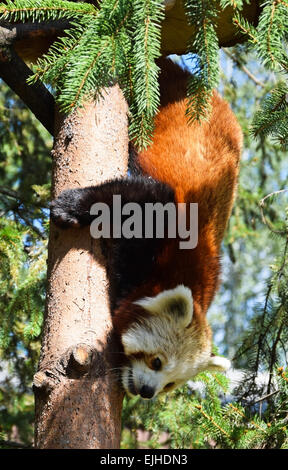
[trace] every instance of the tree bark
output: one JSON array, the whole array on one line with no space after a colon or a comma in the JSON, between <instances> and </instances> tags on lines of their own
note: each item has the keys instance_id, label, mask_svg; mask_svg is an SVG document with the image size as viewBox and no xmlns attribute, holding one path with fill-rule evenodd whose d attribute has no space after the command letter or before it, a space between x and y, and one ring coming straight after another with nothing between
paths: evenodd
<instances>
[{"instance_id":1,"label":"tree bark","mask_svg":"<svg viewBox=\"0 0 288 470\"><path fill-rule=\"evenodd\" d=\"M111 360L117 351L117 343L113 338L109 308L105 262L98 242L90 237L89 229L78 229L61 230L51 224L48 254L48 283L45 319L39 368L34 378L36 405L35 447L43 448L118 448L120 442L121 414L123 394L111 367ZM53 152L53 198L65 189L99 184L106 180L121 176L127 172L128 156L127 107L119 87L114 86L105 90L103 97L97 103L89 102L80 110L64 118L60 116L56 128L56 137Z\"/></svg>"},{"instance_id":2,"label":"tree bark","mask_svg":"<svg viewBox=\"0 0 288 470\"><path fill-rule=\"evenodd\" d=\"M28 85L27 81L33 74L31 70L16 53L13 47L13 42L17 36L17 30L20 36L21 27L14 27L10 25L2 26L0 21L0 78L4 80L9 87L22 99L25 104L32 112L35 116L52 135L54 131L54 98L42 82L38 81L32 85Z\"/></svg>"},{"instance_id":3,"label":"tree bark","mask_svg":"<svg viewBox=\"0 0 288 470\"><path fill-rule=\"evenodd\" d=\"M161 36L161 49L163 55L174 54L183 54L187 53L187 49L188 43L196 32L195 27L188 24L182 0L176 0L172 7L166 10L165 18L162 25ZM216 31L219 42L219 47L230 47L245 41L245 37L241 34L232 20L234 13L232 6L222 11L220 9L216 22ZM257 24L260 13L260 4L259 0L254 0L249 3L244 3L241 15L253 25ZM220 0L216 3L220 4Z\"/></svg>"},{"instance_id":4,"label":"tree bark","mask_svg":"<svg viewBox=\"0 0 288 470\"><path fill-rule=\"evenodd\" d=\"M195 33L195 27L188 24L182 0L163 0L165 5L165 17L162 24L161 37L161 49L162 55L177 54L186 54L188 43ZM15 43L15 51L25 60L29 62L33 62L43 54L47 52L51 44L60 36L64 35L65 22L57 21L51 21L43 30L42 23L34 24L32 29L29 23L27 26L17 30L12 29L11 34L12 36L16 34ZM224 11L220 10L216 23L216 30L220 47L230 47L240 43L245 42L245 37L241 34L232 20L234 13L232 6L229 6ZM244 2L243 8L241 11L242 16L253 25L257 25L261 9L260 4L260 0L254 0L249 3ZM87 3L100 4L97 1L89 0ZM11 25L12 28L18 25Z\"/></svg>"}]
</instances>

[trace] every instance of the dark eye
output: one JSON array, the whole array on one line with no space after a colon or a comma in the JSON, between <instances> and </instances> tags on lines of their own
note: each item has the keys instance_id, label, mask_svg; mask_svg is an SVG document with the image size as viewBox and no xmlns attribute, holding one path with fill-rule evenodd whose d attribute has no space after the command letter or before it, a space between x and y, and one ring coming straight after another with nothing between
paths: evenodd
<instances>
[{"instance_id":1,"label":"dark eye","mask_svg":"<svg viewBox=\"0 0 288 470\"><path fill-rule=\"evenodd\" d=\"M167 384L166 384L164 388L165 391L169 390L171 388L175 385L175 382L171 382Z\"/></svg>"},{"instance_id":2,"label":"dark eye","mask_svg":"<svg viewBox=\"0 0 288 470\"><path fill-rule=\"evenodd\" d=\"M156 371L160 370L160 369L162 365L162 364L161 360L157 357L154 359L153 360L151 364L152 368L152 369Z\"/></svg>"}]
</instances>

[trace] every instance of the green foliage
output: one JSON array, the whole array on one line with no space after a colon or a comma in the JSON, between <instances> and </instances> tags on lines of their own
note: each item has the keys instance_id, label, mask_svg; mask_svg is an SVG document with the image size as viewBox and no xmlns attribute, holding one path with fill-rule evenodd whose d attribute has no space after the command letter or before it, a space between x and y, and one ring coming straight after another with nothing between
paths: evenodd
<instances>
[{"instance_id":1,"label":"green foliage","mask_svg":"<svg viewBox=\"0 0 288 470\"><path fill-rule=\"evenodd\" d=\"M221 63L224 67L221 77L220 91L231 105L239 120L244 133L244 150L241 160L240 178L237 198L224 242L222 264L222 282L219 293L212 305L209 314L217 344L221 346L221 353L226 354L233 358L236 354L244 333L249 330L250 321L254 314L259 313L258 305L264 306L268 280L271 275L270 266L274 265L274 258L282 257L284 239L270 231L268 226L276 230L285 231L285 219L286 193L282 193L272 201L272 197L265 199L264 212L268 225L263 222L260 203L266 196L287 187L287 156L282 147L276 144L275 139L268 136L254 139L251 132L251 119L275 79L275 74L261 66L255 54L247 53L246 47L239 46L229 50L228 61L226 54L221 57ZM243 367L247 364L249 358L245 354L237 365ZM261 370L268 364L261 363Z\"/></svg>"},{"instance_id":2,"label":"green foliage","mask_svg":"<svg viewBox=\"0 0 288 470\"><path fill-rule=\"evenodd\" d=\"M262 2L262 9L257 28L254 27L242 18L239 12L236 13L234 20L240 31L247 37L251 47L257 54L261 62L267 69L282 73L281 80L274 87L264 99L261 107L255 115L252 130L254 136L272 134L275 138L282 146L287 148L288 143L287 124L288 120L287 103L287 78L288 66L287 43L288 37L287 33L288 29L288 6L287 2L280 0L267 0ZM285 81L283 84L283 76Z\"/></svg>"},{"instance_id":3,"label":"green foliage","mask_svg":"<svg viewBox=\"0 0 288 470\"><path fill-rule=\"evenodd\" d=\"M250 0L220 0L220 5L223 9L228 7L231 6L234 8L232 9L237 9L241 10L243 7L245 3L250 3Z\"/></svg>"},{"instance_id":4,"label":"green foliage","mask_svg":"<svg viewBox=\"0 0 288 470\"><path fill-rule=\"evenodd\" d=\"M213 90L219 84L219 64L218 55L219 51L218 40L216 32L217 6L215 0L211 1L200 1L194 2L190 1L186 1L185 5L188 22L195 27L196 32L191 41L188 47L190 51L196 51L198 56L195 67L192 69L193 74L189 80L188 87L188 95L189 99L187 113L191 122L198 120L209 115L209 100Z\"/></svg>"},{"instance_id":5,"label":"green foliage","mask_svg":"<svg viewBox=\"0 0 288 470\"><path fill-rule=\"evenodd\" d=\"M150 141L153 130L153 118L159 106L158 68L155 64L155 59L160 56L160 24L163 17L163 2L159 0L103 0L98 9L92 5L78 2L19 0L0 6L2 17L11 21L37 21L67 18L71 21L69 31L67 25L67 36L61 38L52 45L48 54L39 61L32 81L40 78L44 81L52 84L56 91L58 101L65 112L81 105L86 95L99 96L102 89L118 79L130 104L131 123L130 130L132 138L139 147L146 147Z\"/></svg>"},{"instance_id":6,"label":"green foliage","mask_svg":"<svg viewBox=\"0 0 288 470\"><path fill-rule=\"evenodd\" d=\"M14 1L8 0L3 4L1 5L0 9L3 19L10 20L12 17L14 21L19 21L24 22L28 20L34 22L52 20L66 18L81 17L84 15L97 15L97 10L93 5L79 2L73 2L58 0L51 1L41 0L18 0Z\"/></svg>"},{"instance_id":7,"label":"green foliage","mask_svg":"<svg viewBox=\"0 0 288 470\"><path fill-rule=\"evenodd\" d=\"M43 308L45 293L46 259L46 247L44 243L29 249L29 255L24 248L29 233L29 228L20 227L20 224L6 218L0 218L0 261L1 265L0 280L0 356L1 363L0 375L6 377L0 386L0 416L1 430L9 435L16 426L20 434L19 438L24 442L31 443L33 416L33 400L31 390L31 382L39 356L39 340L43 317Z\"/></svg>"},{"instance_id":8,"label":"green foliage","mask_svg":"<svg viewBox=\"0 0 288 470\"><path fill-rule=\"evenodd\" d=\"M204 374L200 377L205 386L204 396L195 395L188 386L148 404L135 398L125 401L124 413L123 448L139 446L136 431L144 427L149 431L149 447L160 447L159 437L166 432L169 447L216 448L287 448L287 372L282 368L288 364L285 348L287 340L287 210L280 191L287 185L287 157L283 151L287 142L287 87L285 83L287 68L287 4L282 0L264 2L259 25L255 28L239 15L245 1L221 0L221 8L232 6L235 11L235 23L249 39L251 49L257 53L257 61L242 45L232 50L242 74L238 83L236 67L230 77L219 72L215 32L216 2L187 1L186 8L189 21L197 22L197 34L190 42L189 50L198 55L195 65L195 75L189 86L189 115L191 120L205 117L212 89L220 81L221 89L239 118L245 137L245 149L242 161L238 197L223 247L223 285L209 315L221 351L235 357L235 364L248 370L248 375L238 391L237 401L230 403L224 402L228 384L225 376ZM31 383L39 355L39 336L44 308L45 268L50 167L48 134L33 120L24 106L1 84L0 111L0 323L1 327L0 446L5 446L1 440L16 439L27 445L32 443L33 403ZM57 19L67 19L67 35L56 42L35 68L35 77L53 85L62 108L66 111L80 105L87 94L98 95L103 87L119 80L130 106L131 119L130 132L140 147L148 144L153 128L153 118L159 103L156 59L160 53L160 24L163 14L162 2L145 0L103 0L98 8L86 3L61 1L18 0L0 5L0 12L10 21L49 21ZM269 392L273 395L260 402L267 406L262 414L252 401ZM256 378L262 370L271 375L267 385L259 387ZM255 116L251 133L250 122L256 109ZM247 78L246 70L254 72ZM259 59L266 66L260 68ZM259 73L260 81L253 80Z\"/></svg>"},{"instance_id":9,"label":"green foliage","mask_svg":"<svg viewBox=\"0 0 288 470\"><path fill-rule=\"evenodd\" d=\"M7 447L4 442L11 440L30 445L33 440L34 402L31 386L39 357L40 347L40 336L44 310L48 224L47 202L50 197L49 182L51 162L48 151L52 143L51 138L48 134L20 101L12 93L5 84L0 83L0 134L1 138L0 157L0 447Z\"/></svg>"},{"instance_id":10,"label":"green foliage","mask_svg":"<svg viewBox=\"0 0 288 470\"><path fill-rule=\"evenodd\" d=\"M0 260L2 267L2 273L0 279L0 290L1 302L5 304L5 308L1 312L0 351L7 350L11 341L13 341L12 332L20 333L24 341L28 337L39 337L42 320L42 311L38 312L39 305L43 305L39 298L39 294L43 288L41 280L38 277L39 272L43 271L43 258L38 258L39 252L34 253L35 258L27 270L26 263L28 260L23 249L27 231L14 222L3 218L0 221ZM29 318L29 323L25 324L24 318ZM30 250L30 260L33 259Z\"/></svg>"},{"instance_id":11,"label":"green foliage","mask_svg":"<svg viewBox=\"0 0 288 470\"><path fill-rule=\"evenodd\" d=\"M287 42L288 16L288 11L286 2L282 1L269 1L265 0L262 5L263 10L262 11L259 20L256 37L257 41L256 50L264 65L273 70L283 71L282 70L288 71Z\"/></svg>"},{"instance_id":12,"label":"green foliage","mask_svg":"<svg viewBox=\"0 0 288 470\"><path fill-rule=\"evenodd\" d=\"M164 16L164 8L162 0L103 0L98 7L87 3L57 0L10 0L0 5L0 16L9 21L51 21L59 19L67 20L66 35L54 43L47 54L39 60L32 81L40 79L53 85L61 108L66 112L82 104L84 97L101 95L101 90L117 80L121 85L130 107L130 135L138 147L143 148L150 144L153 131L153 118L159 106L158 68L154 61L161 55L161 22ZM221 10L232 6L234 13L234 22L242 33L247 37L264 65L270 69L287 72L287 50L288 6L285 1L268 0L263 2L258 27L251 26L241 15L244 4L250 2L241 0L213 0L186 0L184 4L188 22L192 25L195 33L189 42L187 52L198 55L187 90L189 98L187 112L190 122L208 117L209 113L209 102L213 88L217 87L220 79L218 41L216 31L217 18ZM274 130L277 138L286 145L287 141L287 110ZM261 124L265 117L264 106L256 117L254 129L255 135L260 133ZM265 129L271 125L266 121Z\"/></svg>"},{"instance_id":13,"label":"green foliage","mask_svg":"<svg viewBox=\"0 0 288 470\"><path fill-rule=\"evenodd\" d=\"M19 99L15 101L15 97L5 84L0 83L1 96L0 101L0 138L1 142L0 151L0 217L10 216L26 228L27 224L31 230L28 236L27 242L46 238L48 233L44 226L36 222L44 220L47 216L50 183L49 178L50 174L51 160L47 149L52 145L51 136L42 127ZM46 193L45 199L39 192L41 187Z\"/></svg>"},{"instance_id":14,"label":"green foliage","mask_svg":"<svg viewBox=\"0 0 288 470\"><path fill-rule=\"evenodd\" d=\"M252 124L252 128L251 130L254 136L266 137L268 135L272 135L275 139L276 143L278 143L285 149L288 145L288 85L280 82L275 87L265 98L262 103L261 109L256 112Z\"/></svg>"},{"instance_id":15,"label":"green foliage","mask_svg":"<svg viewBox=\"0 0 288 470\"><path fill-rule=\"evenodd\" d=\"M205 448L251 449L258 448L288 448L287 416L287 368L287 357L286 353L287 335L287 191L280 189L287 186L287 155L274 139L264 136L257 140L252 137L250 127L251 117L266 93L266 87L262 83L272 84L275 76L255 62L255 55L248 54L244 46L232 49L235 67L231 68L231 59L222 58L225 67L221 77L221 91L230 103L240 122L244 133L244 150L241 166L238 196L223 245L223 283L218 297L210 309L209 318L214 330L214 337L222 352L234 358L233 365L247 372L232 398L229 394L227 378L220 375L203 374L195 378L205 382L205 389L200 396L192 392L193 388L186 387L150 403L133 398L125 401L122 440L122 448L136 447ZM142 429L148 430L147 441L141 442ZM236 70L240 63L245 69ZM219 379L224 381L220 387Z\"/></svg>"},{"instance_id":16,"label":"green foliage","mask_svg":"<svg viewBox=\"0 0 288 470\"><path fill-rule=\"evenodd\" d=\"M287 239L287 211L288 203L286 154L275 139L263 134L258 141L252 138L249 124L253 110L262 101L266 91L266 86L259 84L256 88L253 80L246 80L240 87L235 84L236 75L233 70L231 84L224 78L225 93L239 118L244 132L246 150L243 156L240 177L240 182L237 203L231 218L225 242L226 262L222 292L234 292L221 307L222 311L229 310L229 321L225 320L226 330L223 342L232 344L237 342L241 347L230 346L230 354L234 353L234 365L247 369L247 375L238 394L248 400L251 393L268 393L273 389L272 374L264 387L257 384L257 378L261 372L272 373L275 364L287 364L285 345L287 341ZM267 88L274 79L274 74L255 64L254 54L245 62L255 68L261 78L260 83L267 83ZM243 57L243 47L234 50L237 60L238 54ZM243 278L247 287L250 283L251 288L243 290Z\"/></svg>"},{"instance_id":17,"label":"green foliage","mask_svg":"<svg viewBox=\"0 0 288 470\"><path fill-rule=\"evenodd\" d=\"M132 73L132 85L134 90L133 94L134 98L131 103L130 109L135 118L133 123L130 128L130 134L132 139L140 146L145 146L152 141L150 139L153 129L153 119L158 109L160 101L159 87L154 85L158 83L157 82L159 68L155 65L155 59L160 56L160 43L161 37L160 32L160 23L164 16L163 2L155 1L148 2L144 0L136 2L133 8L132 23L139 26L134 30L134 43L132 49L131 71ZM139 128L141 137L139 141Z\"/></svg>"},{"instance_id":18,"label":"green foliage","mask_svg":"<svg viewBox=\"0 0 288 470\"><path fill-rule=\"evenodd\" d=\"M288 377L282 367L274 371L275 385L277 389L277 407L270 405L262 415L254 411L252 414L250 409L236 402L225 403L225 397L229 383L226 377L221 374L201 373L194 379L203 384L203 392L199 395L193 391L193 383L188 387L148 403L136 398L126 400L124 406L123 421L126 425L123 431L122 448L129 448L132 442L134 447L141 447L142 443L137 440L137 431L144 429L149 432L149 439L144 442L145 447L162 448L161 439L164 430L166 434L165 446L173 449L178 448L207 449L212 448L225 449L288 448L288 429L286 425L285 409L288 398Z\"/></svg>"},{"instance_id":19,"label":"green foliage","mask_svg":"<svg viewBox=\"0 0 288 470\"><path fill-rule=\"evenodd\" d=\"M236 355L235 360L241 364L241 359L244 355L247 369L248 369L245 382L245 386L241 386L241 393L248 401L251 390L255 390L255 383L257 375L263 370L267 371L270 374L267 386L267 393L270 393L273 387L272 377L275 364L284 363L286 359L286 351L285 346L288 340L288 275L287 263L288 251L288 204L285 210L286 214L286 219L283 226L280 231L278 225L277 229L271 226L263 212L263 220L271 232L279 238L279 245L282 240L283 250L270 267L272 273L267 282L267 288L264 305L260 304L255 306L253 317L250 322L249 329L246 333L243 338L242 344ZM262 199L261 206L263 207L265 203ZM250 360L247 365L247 355Z\"/></svg>"}]
</instances>

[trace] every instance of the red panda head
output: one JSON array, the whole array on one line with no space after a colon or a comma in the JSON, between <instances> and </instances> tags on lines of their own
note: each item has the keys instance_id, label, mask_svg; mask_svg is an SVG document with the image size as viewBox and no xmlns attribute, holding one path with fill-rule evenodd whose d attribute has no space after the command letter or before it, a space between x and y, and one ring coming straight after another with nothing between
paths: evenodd
<instances>
[{"instance_id":1,"label":"red panda head","mask_svg":"<svg viewBox=\"0 0 288 470\"><path fill-rule=\"evenodd\" d=\"M124 389L130 394L135 395L139 394L144 398L149 399L161 392L167 392L183 384L198 373L205 370L226 370L230 365L228 359L211 355L211 331L205 319L199 320L193 313L193 301L190 289L179 284L176 288L164 291L154 297L146 297L135 302L135 306L140 306L144 314L134 322L129 325L121 335L121 339L127 362L121 370L121 378Z\"/></svg>"}]
</instances>

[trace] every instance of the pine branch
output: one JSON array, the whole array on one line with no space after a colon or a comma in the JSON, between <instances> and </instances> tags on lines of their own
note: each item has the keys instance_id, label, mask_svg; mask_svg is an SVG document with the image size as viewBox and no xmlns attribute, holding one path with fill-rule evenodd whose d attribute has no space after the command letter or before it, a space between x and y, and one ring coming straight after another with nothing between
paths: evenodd
<instances>
[{"instance_id":1,"label":"pine branch","mask_svg":"<svg viewBox=\"0 0 288 470\"><path fill-rule=\"evenodd\" d=\"M193 0L186 0L185 5L185 10L189 24L193 25L196 31L188 46L190 51L195 51L198 56L197 63L193 70L193 74L188 82L188 106L187 113L190 122L208 117L211 108L209 102L214 88L218 85L220 73L219 71L218 42L215 26L217 15L217 9L215 0L211 1L203 0L191 1Z\"/></svg>"},{"instance_id":2,"label":"pine branch","mask_svg":"<svg viewBox=\"0 0 288 470\"><path fill-rule=\"evenodd\" d=\"M94 5L86 3L57 0L7 0L4 4L0 5L0 16L5 20L26 22L24 21L40 22L50 20L58 20L64 18L74 18L83 17L83 15L98 15L98 10Z\"/></svg>"},{"instance_id":3,"label":"pine branch","mask_svg":"<svg viewBox=\"0 0 288 470\"><path fill-rule=\"evenodd\" d=\"M288 64L286 51L283 47L283 40L288 27L288 10L286 5L276 0L272 1L271 0L263 2L263 9L259 19L259 23L257 29L258 38L259 38L257 51L263 62L267 67L273 70L280 70L283 68L288 70Z\"/></svg>"},{"instance_id":4,"label":"pine branch","mask_svg":"<svg viewBox=\"0 0 288 470\"><path fill-rule=\"evenodd\" d=\"M285 235L287 232L287 230L275 230L269 222L266 217L264 213L265 201L270 198L276 195L278 195L284 193L288 191L288 189L282 189L284 190L275 191L267 195L259 201L259 205L261 213L261 217L264 224L268 227L271 232L280 234ZM284 253L284 258L285 260L286 256Z\"/></svg>"},{"instance_id":5,"label":"pine branch","mask_svg":"<svg viewBox=\"0 0 288 470\"><path fill-rule=\"evenodd\" d=\"M230 52L229 49L225 48L222 48L223 52L234 62L235 62L240 69L258 86L265 88L265 84L256 77L252 73L241 61L241 60Z\"/></svg>"},{"instance_id":6,"label":"pine branch","mask_svg":"<svg viewBox=\"0 0 288 470\"><path fill-rule=\"evenodd\" d=\"M213 417L205 412L202 405L195 405L195 409L196 407L204 417L207 420L211 423L212 423L212 425L229 439L231 439L229 433L218 424Z\"/></svg>"},{"instance_id":7,"label":"pine branch","mask_svg":"<svg viewBox=\"0 0 288 470\"><path fill-rule=\"evenodd\" d=\"M19 200L20 199L20 195L15 191L5 187L0 186L0 193L11 198Z\"/></svg>"},{"instance_id":8,"label":"pine branch","mask_svg":"<svg viewBox=\"0 0 288 470\"><path fill-rule=\"evenodd\" d=\"M237 12L236 12L234 18L233 16L233 21L234 25L238 27L239 31L240 32L245 36L246 36L250 43L254 45L255 46L258 44L259 40L258 40L256 28L255 28Z\"/></svg>"},{"instance_id":9,"label":"pine branch","mask_svg":"<svg viewBox=\"0 0 288 470\"><path fill-rule=\"evenodd\" d=\"M281 145L284 149L288 144L288 133L287 129L288 121L288 88L286 84L280 81L276 86L265 98L261 106L261 109L255 113L251 128L251 133L256 137L257 135L264 137L271 134Z\"/></svg>"},{"instance_id":10,"label":"pine branch","mask_svg":"<svg viewBox=\"0 0 288 470\"><path fill-rule=\"evenodd\" d=\"M133 56L132 70L132 84L134 91L132 95L133 99L130 107L132 114L132 121L130 127L130 134L136 145L141 148L145 148L151 141L151 137L153 130L153 119L158 109L160 101L158 78L159 69L155 63L155 59L160 57L160 25L164 15L163 1L158 0L136 0L133 4L133 10L132 21L135 28L132 52Z\"/></svg>"},{"instance_id":11,"label":"pine branch","mask_svg":"<svg viewBox=\"0 0 288 470\"><path fill-rule=\"evenodd\" d=\"M65 72L65 70L68 66L75 50L80 47L81 49L81 40L87 32L85 28L81 25L73 25L73 28L65 31L66 35L61 37L52 44L47 54L38 59L34 74L29 78L28 82L31 83L37 82L39 79L53 84L55 88L61 90L62 80L62 76Z\"/></svg>"},{"instance_id":12,"label":"pine branch","mask_svg":"<svg viewBox=\"0 0 288 470\"><path fill-rule=\"evenodd\" d=\"M57 91L58 101L63 111L68 112L74 108L80 106L85 96L89 95L99 96L104 88L117 80L122 84L125 97L129 100L130 110L130 137L139 148L146 147L151 141L153 130L153 120L159 106L158 69L154 60L160 56L160 28L164 13L164 3L160 0L102 0L97 7L86 3L55 0L9 0L0 6L0 13L3 19L12 21L49 22L42 30L35 26L37 31L46 34L54 26L60 30L66 26L65 35L54 42L48 53L39 62L35 74L29 78L29 83L35 83L40 79L52 84ZM198 56L188 86L188 105L187 114L190 122L208 118L212 93L219 81L218 40L216 33L216 24L220 6L216 0L186 0L185 9L188 21L196 32L190 41L188 49ZM284 49L288 26L287 4L283 1L271 0L263 2L263 7L257 30L238 14L244 6L245 0L221 0L220 5L222 9L232 6L235 12L234 22L257 50L258 55L268 67L285 69L288 62ZM278 140L284 147L288 141L287 120L282 113L281 119L275 114ZM239 66L258 86L265 86L238 59L233 58ZM16 26L19 35L24 34L33 36L33 31L24 25ZM271 125L263 120L264 128L271 129ZM10 41L14 33L14 28L10 33Z\"/></svg>"},{"instance_id":13,"label":"pine branch","mask_svg":"<svg viewBox=\"0 0 288 470\"><path fill-rule=\"evenodd\" d=\"M42 240L46 240L46 236L42 233L40 229L37 228L29 219L26 215L24 211L19 209L15 209L15 212L19 217L21 219L25 222L26 226L30 227L30 229L38 236L36 237Z\"/></svg>"},{"instance_id":14,"label":"pine branch","mask_svg":"<svg viewBox=\"0 0 288 470\"><path fill-rule=\"evenodd\" d=\"M237 9L240 10L242 9L245 3L250 3L250 0L221 0L220 3L221 8L225 9L226 8L230 6L235 10Z\"/></svg>"},{"instance_id":15,"label":"pine branch","mask_svg":"<svg viewBox=\"0 0 288 470\"><path fill-rule=\"evenodd\" d=\"M253 406L254 405L260 402L267 400L267 398L269 398L279 393L279 390L275 390L277 391L274 391L268 394L266 394L253 402Z\"/></svg>"}]
</instances>

